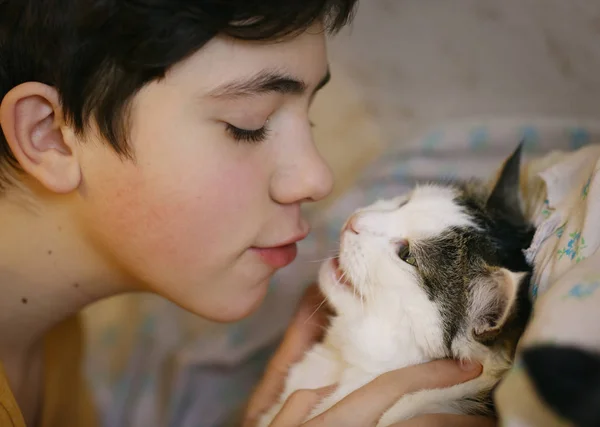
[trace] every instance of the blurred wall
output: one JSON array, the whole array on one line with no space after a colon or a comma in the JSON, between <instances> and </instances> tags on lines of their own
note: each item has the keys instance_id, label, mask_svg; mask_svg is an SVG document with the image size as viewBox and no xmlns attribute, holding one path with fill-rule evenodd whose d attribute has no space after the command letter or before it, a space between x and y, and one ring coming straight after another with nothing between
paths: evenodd
<instances>
[{"instance_id":1,"label":"blurred wall","mask_svg":"<svg viewBox=\"0 0 600 427\"><path fill-rule=\"evenodd\" d=\"M387 141L398 143L427 126L438 121L480 115L550 115L589 118L600 117L600 0L362 0L353 26L332 40L330 50L334 62L353 82L369 113L381 127Z\"/></svg>"}]
</instances>

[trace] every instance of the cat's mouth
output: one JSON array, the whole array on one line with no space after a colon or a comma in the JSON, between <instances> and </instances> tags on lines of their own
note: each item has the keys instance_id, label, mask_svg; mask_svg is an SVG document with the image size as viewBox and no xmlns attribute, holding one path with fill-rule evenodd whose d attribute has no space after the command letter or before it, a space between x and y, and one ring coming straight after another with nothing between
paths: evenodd
<instances>
[{"instance_id":1,"label":"cat's mouth","mask_svg":"<svg viewBox=\"0 0 600 427\"><path fill-rule=\"evenodd\" d=\"M332 259L332 265L335 278L338 283L349 288L354 288L353 284L348 277L349 276L345 273L340 265L338 256Z\"/></svg>"}]
</instances>

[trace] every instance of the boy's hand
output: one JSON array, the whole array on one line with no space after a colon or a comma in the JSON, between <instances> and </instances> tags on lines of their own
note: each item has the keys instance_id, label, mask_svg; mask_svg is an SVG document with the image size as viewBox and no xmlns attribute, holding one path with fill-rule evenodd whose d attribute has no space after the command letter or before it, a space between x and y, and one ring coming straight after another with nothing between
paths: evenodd
<instances>
[{"instance_id":1,"label":"boy's hand","mask_svg":"<svg viewBox=\"0 0 600 427\"><path fill-rule=\"evenodd\" d=\"M332 313L319 289L317 284L312 284L307 289L301 300L297 311L285 334L282 342L267 367L266 372L250 399L246 412L243 427L253 427L260 416L275 403L283 389L284 383L291 365L300 360L307 350L316 342L321 339L328 323L328 316Z\"/></svg>"},{"instance_id":2,"label":"boy's hand","mask_svg":"<svg viewBox=\"0 0 600 427\"><path fill-rule=\"evenodd\" d=\"M325 412L306 422L303 422L317 403L334 390L328 388L313 390L301 390L291 395L269 427L332 427L336 426L353 427L375 427L385 412L405 395L426 389L444 388L476 378L482 372L481 365L474 365L469 368L462 367L456 360L438 360L422 364L411 366L382 374L366 385L350 394ZM483 417L443 414L419 416L393 425L392 427L491 427L496 425L495 420Z\"/></svg>"}]
</instances>

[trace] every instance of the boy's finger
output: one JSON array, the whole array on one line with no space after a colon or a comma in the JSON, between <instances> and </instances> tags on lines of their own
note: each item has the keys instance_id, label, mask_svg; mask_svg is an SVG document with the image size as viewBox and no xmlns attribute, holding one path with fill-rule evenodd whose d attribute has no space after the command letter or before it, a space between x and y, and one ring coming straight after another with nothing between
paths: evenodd
<instances>
[{"instance_id":1,"label":"boy's finger","mask_svg":"<svg viewBox=\"0 0 600 427\"><path fill-rule=\"evenodd\" d=\"M313 409L322 399L335 390L335 386L329 386L318 389L306 389L298 390L290 395L275 418L273 420L269 427L297 427L301 425L304 420L308 417Z\"/></svg>"},{"instance_id":2,"label":"boy's finger","mask_svg":"<svg viewBox=\"0 0 600 427\"><path fill-rule=\"evenodd\" d=\"M300 302L297 310L285 335L284 342L280 348L283 359L289 359L288 355L292 355L292 358L299 358L305 352L308 347L316 341L323 335L328 318L328 307L324 297L321 293L317 285L313 284L307 288Z\"/></svg>"},{"instance_id":3,"label":"boy's finger","mask_svg":"<svg viewBox=\"0 0 600 427\"><path fill-rule=\"evenodd\" d=\"M283 338L282 342L267 366L267 370L265 376L265 385L269 388L275 388L277 393L279 393L291 365L300 360L307 350L323 333L326 320L326 315L318 309L323 302L323 297L318 290L317 285L311 285L306 291L300 303L297 311Z\"/></svg>"},{"instance_id":4,"label":"boy's finger","mask_svg":"<svg viewBox=\"0 0 600 427\"><path fill-rule=\"evenodd\" d=\"M320 293L316 285L311 285L307 289L299 304L297 311L278 348L267 366L265 373L248 402L244 427L252 427L261 414L276 401L283 389L283 385L291 365L299 360L310 346L318 339L323 332L327 314L318 309L324 298Z\"/></svg>"},{"instance_id":5,"label":"boy's finger","mask_svg":"<svg viewBox=\"0 0 600 427\"><path fill-rule=\"evenodd\" d=\"M430 414L426 415L420 416L394 424L389 427L493 427L497 426L497 421L493 418L478 416L473 416L449 414Z\"/></svg>"}]
</instances>

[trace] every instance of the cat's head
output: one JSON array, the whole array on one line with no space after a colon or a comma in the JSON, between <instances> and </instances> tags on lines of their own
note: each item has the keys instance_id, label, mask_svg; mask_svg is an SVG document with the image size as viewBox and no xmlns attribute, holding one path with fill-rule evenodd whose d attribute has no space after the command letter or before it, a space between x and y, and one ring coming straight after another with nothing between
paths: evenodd
<instances>
[{"instance_id":1,"label":"cat's head","mask_svg":"<svg viewBox=\"0 0 600 427\"><path fill-rule=\"evenodd\" d=\"M324 263L320 272L320 286L337 314L332 325L340 330L346 329L350 332L339 340L341 344L378 353L383 364L397 353L417 349L409 358L415 362L425 359L442 357L485 358L492 348L509 360L529 314L528 287L530 269L522 252L530 245L534 230L522 213L519 192L519 178L521 150L521 145L503 165L495 185L487 186L480 182L431 184L416 187L410 194L390 200L384 200L357 211L350 217L342 230L339 257Z\"/></svg>"}]
</instances>

